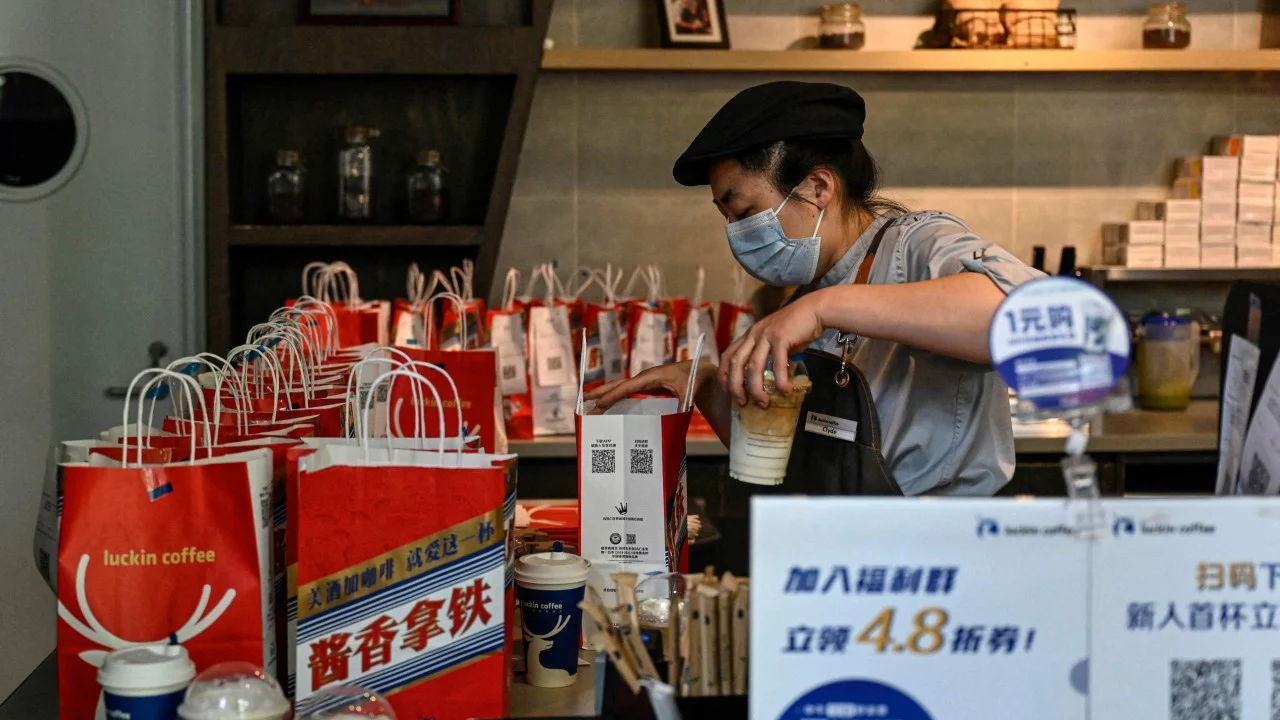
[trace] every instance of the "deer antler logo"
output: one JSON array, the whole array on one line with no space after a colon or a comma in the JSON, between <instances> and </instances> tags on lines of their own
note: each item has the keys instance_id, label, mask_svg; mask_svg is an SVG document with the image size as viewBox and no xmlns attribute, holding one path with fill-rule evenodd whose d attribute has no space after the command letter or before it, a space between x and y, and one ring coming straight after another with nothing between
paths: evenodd
<instances>
[{"instance_id":1,"label":"deer antler logo","mask_svg":"<svg viewBox=\"0 0 1280 720\"><path fill-rule=\"evenodd\" d=\"M628 506L626 502L621 502L615 506L615 508L619 515L626 515L628 511Z\"/></svg>"},{"instance_id":2,"label":"deer antler logo","mask_svg":"<svg viewBox=\"0 0 1280 720\"><path fill-rule=\"evenodd\" d=\"M79 657L94 668L100 668L110 651L141 645L168 644L172 640L180 645L197 636L217 621L234 600L237 592L233 589L227 590L214 608L205 614L211 595L211 585L204 585L199 602L189 619L173 634L156 640L136 642L128 641L118 637L103 627L89 607L85 585L85 578L90 559L88 554L82 554L78 565L75 582L75 590L79 609L84 618L83 624L60 600L58 606L58 616L84 637L107 648L107 650L91 650L80 653Z\"/></svg>"},{"instance_id":3,"label":"deer antler logo","mask_svg":"<svg viewBox=\"0 0 1280 720\"><path fill-rule=\"evenodd\" d=\"M529 643L526 655L526 664L530 671L540 673L543 678L560 678L567 686L572 680L567 670L555 668L548 668L541 663L541 654L552 647L554 637L560 633L569 624L570 616L562 615L558 619L553 629L546 633L536 634L531 632L528 625L524 626L523 633L524 639Z\"/></svg>"}]
</instances>

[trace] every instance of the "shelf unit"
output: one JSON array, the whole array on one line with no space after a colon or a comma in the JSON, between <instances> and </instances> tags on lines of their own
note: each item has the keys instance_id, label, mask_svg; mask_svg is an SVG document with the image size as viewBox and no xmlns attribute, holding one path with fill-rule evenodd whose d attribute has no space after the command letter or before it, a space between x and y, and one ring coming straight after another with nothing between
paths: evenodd
<instances>
[{"instance_id":1,"label":"shelf unit","mask_svg":"<svg viewBox=\"0 0 1280 720\"><path fill-rule=\"evenodd\" d=\"M299 0L209 0L205 5L205 104L207 348L222 353L245 331L299 292L301 268L311 260L346 261L356 270L364 297L403 297L406 270L414 262L426 273L473 259L475 294L487 297L502 238L553 0L519 0L502 25L312 25L302 22ZM338 225L332 206L338 184L330 169L338 146L336 128L352 124L380 127L384 137L374 141L374 223L366 225ZM451 225L405 225L404 166L420 149L441 148L451 175ZM262 204L270 158L281 148L299 151L309 172L304 212L308 225L266 225Z\"/></svg>"},{"instance_id":2,"label":"shelf unit","mask_svg":"<svg viewBox=\"0 0 1280 720\"><path fill-rule=\"evenodd\" d=\"M798 50L768 51L738 50L678 50L639 48L595 48L581 47L545 51L541 70L551 72L870 72L940 73L965 72L1280 72L1280 49L1232 51L1076 50L927 50L884 51Z\"/></svg>"},{"instance_id":3,"label":"shelf unit","mask_svg":"<svg viewBox=\"0 0 1280 720\"><path fill-rule=\"evenodd\" d=\"M1238 281L1263 282L1280 282L1280 268L1207 268L1203 269L1159 268L1133 268L1114 266L1093 266L1080 268L1080 277L1086 281L1101 287L1107 284L1149 282L1215 282L1226 283Z\"/></svg>"},{"instance_id":4,"label":"shelf unit","mask_svg":"<svg viewBox=\"0 0 1280 720\"><path fill-rule=\"evenodd\" d=\"M477 247L482 245L483 227L466 225L448 226L414 226L410 225L384 226L311 225L285 226L263 225L233 225L228 232L227 239L230 246L282 247L287 246L340 246Z\"/></svg>"}]
</instances>

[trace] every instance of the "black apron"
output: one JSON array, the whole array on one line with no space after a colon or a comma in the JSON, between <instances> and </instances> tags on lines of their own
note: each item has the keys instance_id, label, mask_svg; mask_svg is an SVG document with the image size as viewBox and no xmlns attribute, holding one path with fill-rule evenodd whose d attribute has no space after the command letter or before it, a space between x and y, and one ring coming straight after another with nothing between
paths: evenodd
<instances>
[{"instance_id":1,"label":"black apron","mask_svg":"<svg viewBox=\"0 0 1280 720\"><path fill-rule=\"evenodd\" d=\"M804 351L804 362L813 387L802 406L784 484L770 488L760 488L766 494L846 495L869 495L900 496L904 494L895 480L881 452L881 440L877 412L865 376L852 364L853 335L840 335L844 357L813 350ZM884 224L874 237L855 277L855 284L866 284L883 236L894 221L890 220ZM847 429L849 422L857 422L853 440L834 437L819 430L823 425L829 426L838 418ZM788 303L798 298L798 293Z\"/></svg>"}]
</instances>

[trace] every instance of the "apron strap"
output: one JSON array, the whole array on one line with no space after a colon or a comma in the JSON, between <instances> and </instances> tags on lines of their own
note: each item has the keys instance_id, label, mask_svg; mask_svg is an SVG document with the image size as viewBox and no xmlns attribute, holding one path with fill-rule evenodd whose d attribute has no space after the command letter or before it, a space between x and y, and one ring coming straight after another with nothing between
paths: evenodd
<instances>
[{"instance_id":1,"label":"apron strap","mask_svg":"<svg viewBox=\"0 0 1280 720\"><path fill-rule=\"evenodd\" d=\"M884 236L889 227L893 225L896 218L887 221L878 231L873 238L863 259L860 264L856 274L854 284L867 284L876 254L880 246Z\"/></svg>"}]
</instances>

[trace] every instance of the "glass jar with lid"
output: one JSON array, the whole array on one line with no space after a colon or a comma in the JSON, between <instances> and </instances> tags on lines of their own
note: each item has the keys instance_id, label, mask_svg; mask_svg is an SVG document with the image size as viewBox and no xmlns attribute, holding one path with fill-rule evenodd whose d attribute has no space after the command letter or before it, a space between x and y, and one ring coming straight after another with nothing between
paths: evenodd
<instances>
[{"instance_id":1,"label":"glass jar with lid","mask_svg":"<svg viewBox=\"0 0 1280 720\"><path fill-rule=\"evenodd\" d=\"M412 222L423 224L443 223L447 220L449 213L449 191L445 178L447 171L442 165L440 152L435 149L422 151L418 155L418 166L407 175L407 187L409 203L409 215Z\"/></svg>"},{"instance_id":2,"label":"glass jar with lid","mask_svg":"<svg viewBox=\"0 0 1280 720\"><path fill-rule=\"evenodd\" d=\"M836 3L823 6L819 30L819 47L823 49L838 49L857 50L862 48L865 42L865 27L863 23L860 5L855 3Z\"/></svg>"},{"instance_id":3,"label":"glass jar with lid","mask_svg":"<svg viewBox=\"0 0 1280 720\"><path fill-rule=\"evenodd\" d=\"M272 222L285 224L302 222L304 213L305 197L304 193L305 171L300 162L300 153L293 150L279 150L276 154L276 165L269 174L267 180L267 213Z\"/></svg>"},{"instance_id":4,"label":"glass jar with lid","mask_svg":"<svg viewBox=\"0 0 1280 720\"><path fill-rule=\"evenodd\" d=\"M359 222L372 220L374 215L373 149L369 142L380 135L377 128L361 126L346 126L343 131L345 145L338 153L338 181L339 188L338 215L341 220Z\"/></svg>"},{"instance_id":5,"label":"glass jar with lid","mask_svg":"<svg viewBox=\"0 0 1280 720\"><path fill-rule=\"evenodd\" d=\"M1191 40L1191 25L1188 19L1185 5L1179 1L1170 3L1154 3L1149 6L1148 13L1143 26L1143 49L1183 49L1189 47Z\"/></svg>"}]
</instances>

